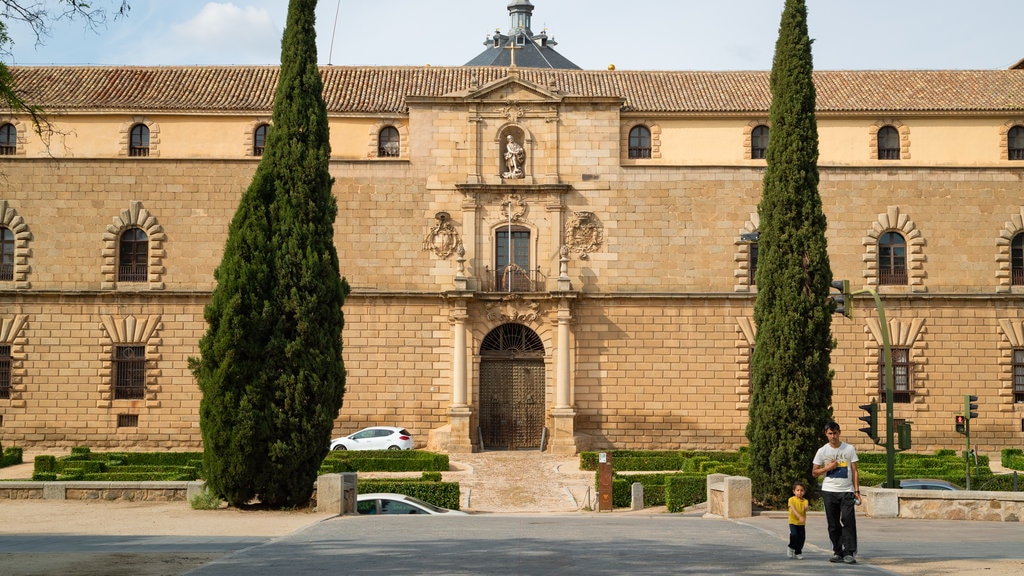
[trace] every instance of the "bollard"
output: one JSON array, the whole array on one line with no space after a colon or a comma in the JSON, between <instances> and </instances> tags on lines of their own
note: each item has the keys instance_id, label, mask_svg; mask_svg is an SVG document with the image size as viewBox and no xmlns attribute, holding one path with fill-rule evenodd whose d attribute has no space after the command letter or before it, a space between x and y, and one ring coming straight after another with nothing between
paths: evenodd
<instances>
[{"instance_id":1,"label":"bollard","mask_svg":"<svg viewBox=\"0 0 1024 576\"><path fill-rule=\"evenodd\" d=\"M644 491L643 484L639 482L634 482L631 487L631 510L642 510L644 507Z\"/></svg>"}]
</instances>

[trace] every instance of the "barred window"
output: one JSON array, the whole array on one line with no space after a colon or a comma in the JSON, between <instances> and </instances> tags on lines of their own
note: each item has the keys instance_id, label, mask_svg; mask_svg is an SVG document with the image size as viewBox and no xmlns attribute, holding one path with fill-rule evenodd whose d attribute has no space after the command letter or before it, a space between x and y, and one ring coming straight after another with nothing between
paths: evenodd
<instances>
[{"instance_id":1,"label":"barred window","mask_svg":"<svg viewBox=\"0 0 1024 576\"><path fill-rule=\"evenodd\" d=\"M129 156L140 157L149 156L150 148L150 132L149 127L144 124L135 124L130 131L130 135Z\"/></svg>"},{"instance_id":2,"label":"barred window","mask_svg":"<svg viewBox=\"0 0 1024 576\"><path fill-rule=\"evenodd\" d=\"M117 414L117 427L120 428L131 427L136 428L138 427L139 417L137 414Z\"/></svg>"},{"instance_id":3,"label":"barred window","mask_svg":"<svg viewBox=\"0 0 1024 576\"><path fill-rule=\"evenodd\" d=\"M1011 269L1011 284L1017 286L1024 285L1024 233L1019 233L1013 237L1011 244L1010 253Z\"/></svg>"},{"instance_id":4,"label":"barred window","mask_svg":"<svg viewBox=\"0 0 1024 576\"><path fill-rule=\"evenodd\" d=\"M118 281L125 282L146 282L148 273L148 236L140 228L129 228L122 233L119 244Z\"/></svg>"},{"instance_id":5,"label":"barred window","mask_svg":"<svg viewBox=\"0 0 1024 576\"><path fill-rule=\"evenodd\" d=\"M765 159L766 153L769 141L769 128L763 125L759 125L752 130L751 135L751 159Z\"/></svg>"},{"instance_id":6,"label":"barred window","mask_svg":"<svg viewBox=\"0 0 1024 576\"><path fill-rule=\"evenodd\" d=\"M891 348L891 352L893 372L893 402L898 403L909 403L913 394L912 379L912 366L909 360L909 348ZM886 401L886 394L887 390L885 380L884 349L880 349L878 369L879 379L879 396L882 401Z\"/></svg>"},{"instance_id":7,"label":"barred window","mask_svg":"<svg viewBox=\"0 0 1024 576\"><path fill-rule=\"evenodd\" d=\"M877 131L877 156L879 160L896 160L900 159L900 138L898 130L891 126L884 126Z\"/></svg>"},{"instance_id":8,"label":"barred window","mask_svg":"<svg viewBox=\"0 0 1024 576\"><path fill-rule=\"evenodd\" d=\"M10 399L11 389L11 372L12 366L11 345L0 345L0 399Z\"/></svg>"},{"instance_id":9,"label":"barred window","mask_svg":"<svg viewBox=\"0 0 1024 576\"><path fill-rule=\"evenodd\" d=\"M894 232L888 232L881 235L878 242L878 284L883 285L907 285L906 255L906 241L901 234Z\"/></svg>"},{"instance_id":10,"label":"barred window","mask_svg":"<svg viewBox=\"0 0 1024 576\"><path fill-rule=\"evenodd\" d=\"M651 158L652 147L651 146L651 134L650 130L647 126L637 125L632 128L629 133L628 154L628 158L633 159L647 159Z\"/></svg>"},{"instance_id":11,"label":"barred window","mask_svg":"<svg viewBox=\"0 0 1024 576\"><path fill-rule=\"evenodd\" d=\"M1024 403L1024 348L1013 349L1012 364L1014 403Z\"/></svg>"},{"instance_id":12,"label":"barred window","mask_svg":"<svg viewBox=\"0 0 1024 576\"><path fill-rule=\"evenodd\" d=\"M1015 126L1008 131L1008 160L1024 160L1024 127L1020 126Z\"/></svg>"},{"instance_id":13,"label":"barred window","mask_svg":"<svg viewBox=\"0 0 1024 576\"><path fill-rule=\"evenodd\" d=\"M8 228L4 227L0 227L0 281L12 281L14 276L15 246L15 238L13 232Z\"/></svg>"},{"instance_id":14,"label":"barred window","mask_svg":"<svg viewBox=\"0 0 1024 576\"><path fill-rule=\"evenodd\" d=\"M748 283L751 287L756 285L756 273L758 262L758 242L751 242L748 246Z\"/></svg>"},{"instance_id":15,"label":"barred window","mask_svg":"<svg viewBox=\"0 0 1024 576\"><path fill-rule=\"evenodd\" d=\"M392 126L386 126L378 133L378 157L400 157L400 136L398 130Z\"/></svg>"},{"instance_id":16,"label":"barred window","mask_svg":"<svg viewBox=\"0 0 1024 576\"><path fill-rule=\"evenodd\" d=\"M0 155L13 155L17 153L17 129L12 123L5 123L0 128Z\"/></svg>"},{"instance_id":17,"label":"barred window","mask_svg":"<svg viewBox=\"0 0 1024 576\"><path fill-rule=\"evenodd\" d=\"M145 391L145 346L115 346L114 373L114 399L143 399Z\"/></svg>"},{"instance_id":18,"label":"barred window","mask_svg":"<svg viewBox=\"0 0 1024 576\"><path fill-rule=\"evenodd\" d=\"M268 133L269 125L267 124L261 124L255 128L253 135L253 156L262 156L264 152Z\"/></svg>"}]
</instances>

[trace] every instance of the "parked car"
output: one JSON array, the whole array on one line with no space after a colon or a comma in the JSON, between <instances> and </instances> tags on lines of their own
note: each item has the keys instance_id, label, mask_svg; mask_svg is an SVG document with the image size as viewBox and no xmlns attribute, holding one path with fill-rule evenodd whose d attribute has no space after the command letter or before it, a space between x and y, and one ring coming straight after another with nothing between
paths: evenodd
<instances>
[{"instance_id":1,"label":"parked car","mask_svg":"<svg viewBox=\"0 0 1024 576\"><path fill-rule=\"evenodd\" d=\"M903 489L926 490L962 490L962 488L950 482L939 479L904 479L900 481L900 487Z\"/></svg>"},{"instance_id":2,"label":"parked car","mask_svg":"<svg viewBox=\"0 0 1024 576\"><path fill-rule=\"evenodd\" d=\"M330 442L330 450L408 450L413 448L414 442L411 434L405 428L376 426L365 428L348 436L334 439Z\"/></svg>"},{"instance_id":3,"label":"parked car","mask_svg":"<svg viewBox=\"0 0 1024 576\"><path fill-rule=\"evenodd\" d=\"M410 496L393 493L370 493L366 494L359 494L357 498L357 510L360 515L403 514L452 515L469 515L464 512L439 507Z\"/></svg>"}]
</instances>

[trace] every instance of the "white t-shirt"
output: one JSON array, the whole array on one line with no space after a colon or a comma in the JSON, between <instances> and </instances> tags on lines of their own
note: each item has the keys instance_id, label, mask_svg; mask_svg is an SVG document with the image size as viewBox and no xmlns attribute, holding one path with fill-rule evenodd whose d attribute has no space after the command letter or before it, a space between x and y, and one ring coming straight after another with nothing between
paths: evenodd
<instances>
[{"instance_id":1,"label":"white t-shirt","mask_svg":"<svg viewBox=\"0 0 1024 576\"><path fill-rule=\"evenodd\" d=\"M853 492L854 488L850 471L850 464L859 461L854 447L842 441L839 447L833 448L829 443L819 448L813 460L813 465L824 466L833 461L840 463L838 467L826 473L822 482L822 491L829 492Z\"/></svg>"}]
</instances>

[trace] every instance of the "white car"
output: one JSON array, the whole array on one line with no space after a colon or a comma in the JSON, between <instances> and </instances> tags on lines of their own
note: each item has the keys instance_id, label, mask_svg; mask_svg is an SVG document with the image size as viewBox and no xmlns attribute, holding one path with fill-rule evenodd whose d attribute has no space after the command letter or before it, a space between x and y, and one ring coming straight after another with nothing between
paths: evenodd
<instances>
[{"instance_id":1,"label":"white car","mask_svg":"<svg viewBox=\"0 0 1024 576\"><path fill-rule=\"evenodd\" d=\"M453 516L458 515L469 515L464 512L439 507L410 496L393 493L370 493L366 494L359 494L357 498L357 510L360 515L399 514L412 514L445 515Z\"/></svg>"},{"instance_id":2,"label":"white car","mask_svg":"<svg viewBox=\"0 0 1024 576\"><path fill-rule=\"evenodd\" d=\"M377 426L365 428L348 436L334 439L330 442L330 450L408 450L413 448L414 441L410 433L405 428Z\"/></svg>"}]
</instances>

